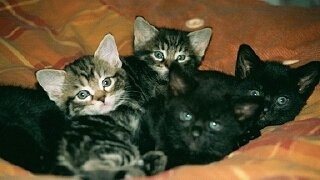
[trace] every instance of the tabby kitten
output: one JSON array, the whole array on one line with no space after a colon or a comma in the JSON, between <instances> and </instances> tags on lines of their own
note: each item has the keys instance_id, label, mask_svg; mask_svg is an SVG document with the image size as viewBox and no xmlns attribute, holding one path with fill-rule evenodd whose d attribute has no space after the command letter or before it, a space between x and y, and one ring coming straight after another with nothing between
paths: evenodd
<instances>
[{"instance_id":1,"label":"tabby kitten","mask_svg":"<svg viewBox=\"0 0 320 180\"><path fill-rule=\"evenodd\" d=\"M168 157L167 169L180 165L187 164L203 164L222 159L225 156L237 148L238 137L246 130L260 113L261 107L262 99L258 97L241 97L234 94L236 83L235 77L220 72L212 71L200 71L191 76L184 72L179 65L173 63L170 69L169 97L158 97L151 100L148 104L149 108L143 119L140 133L142 138L140 144L141 151L147 151L153 148L163 151Z\"/></svg>"},{"instance_id":2,"label":"tabby kitten","mask_svg":"<svg viewBox=\"0 0 320 180\"><path fill-rule=\"evenodd\" d=\"M53 173L65 175L84 174L96 175L91 171L104 171L103 176L112 177L128 173L132 175L141 175L143 170L154 173L158 170L144 168L151 165L146 161L150 159L156 162L165 163L166 157L160 152L150 152L141 158L136 146L133 145L131 139L138 126L142 109L139 103L140 95L131 85L126 73L121 67L122 63L119 58L117 48L113 36L108 33L101 42L98 48L93 56L85 56L78 59L72 63L66 66L64 70L46 69L40 70L35 74L39 83L47 93L50 99L55 102L60 109L64 112L69 120L69 122L66 126L59 145L57 155L57 166L53 169ZM160 164L157 168L163 169Z\"/></svg>"},{"instance_id":3,"label":"tabby kitten","mask_svg":"<svg viewBox=\"0 0 320 180\"><path fill-rule=\"evenodd\" d=\"M126 70L135 81L142 91L147 99L158 94L165 94L168 81L168 73L169 67L172 62L179 62L186 70L191 71L197 69L200 65L206 49L209 43L212 32L211 28L206 28L191 32L180 30L165 28L159 28L149 24L143 17L137 17L134 24L134 56L125 57L123 60L124 64L123 68Z\"/></svg>"},{"instance_id":4,"label":"tabby kitten","mask_svg":"<svg viewBox=\"0 0 320 180\"><path fill-rule=\"evenodd\" d=\"M240 45L237 58L235 76L242 80L239 90L244 94L252 96L262 96L265 100L264 110L261 114L259 120L256 121L257 128L261 129L267 126L274 125L279 125L292 120L296 117L306 103L307 100L312 93L315 87L319 83L320 73L320 61L314 61L296 68L292 68L275 61L263 61L258 57L250 46L243 44Z\"/></svg>"},{"instance_id":5,"label":"tabby kitten","mask_svg":"<svg viewBox=\"0 0 320 180\"><path fill-rule=\"evenodd\" d=\"M125 100L137 94L129 94L128 90L130 90L125 71L121 68L122 62L120 61L114 40L111 35L106 35L104 39L101 42L94 56L89 55L81 57L65 67L63 70L49 69L44 69L40 70L35 74L39 83L47 93L50 99L56 103L69 117L84 115L105 115L113 111L123 104L134 107L136 106Z\"/></svg>"}]
</instances>

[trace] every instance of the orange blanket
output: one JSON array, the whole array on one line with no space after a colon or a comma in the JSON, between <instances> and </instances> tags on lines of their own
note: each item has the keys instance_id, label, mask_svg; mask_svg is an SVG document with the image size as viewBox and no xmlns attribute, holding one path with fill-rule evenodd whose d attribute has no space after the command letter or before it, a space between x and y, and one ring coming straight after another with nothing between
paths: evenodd
<instances>
[{"instance_id":1,"label":"orange blanket","mask_svg":"<svg viewBox=\"0 0 320 180\"><path fill-rule=\"evenodd\" d=\"M129 55L132 51L133 24L135 16L139 15L143 16L154 25L171 27L188 30L195 30L191 28L209 26L213 28L213 36L201 69L218 69L233 74L237 50L240 44L245 43L250 44L262 59L293 60L300 60L292 66L298 66L312 60L320 59L320 8L277 7L268 5L261 1L251 0L205 0L201 1L183 0L165 0L151 1L137 0L133 1L117 0L84 0L80 1L48 0L44 1L32 0L2 0L0 6L0 84L12 84L33 87L35 82L34 73L37 69L48 67L61 68L67 63L84 54L92 54L100 41L105 34L110 32L114 35L121 55ZM152 178L167 179L271 179L277 178L290 179L320 179L320 118L320 87L319 84L305 107L296 120L281 126L265 128L263 135L219 162L201 166L183 166L163 173ZM37 176L0 160L0 179L50 179L54 177ZM188 21L195 19L201 20L197 21Z\"/></svg>"}]
</instances>

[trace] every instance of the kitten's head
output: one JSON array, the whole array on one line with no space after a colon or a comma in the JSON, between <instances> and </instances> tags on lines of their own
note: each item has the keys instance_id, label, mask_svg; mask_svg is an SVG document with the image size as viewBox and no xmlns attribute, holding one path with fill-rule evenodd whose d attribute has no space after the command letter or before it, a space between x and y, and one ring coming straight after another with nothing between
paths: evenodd
<instances>
[{"instance_id":1,"label":"kitten's head","mask_svg":"<svg viewBox=\"0 0 320 180\"><path fill-rule=\"evenodd\" d=\"M175 63L170 70L170 88L171 96L168 100L165 109L166 116L164 125L166 134L170 140L174 148L184 150L190 154L208 155L207 159L217 158L221 158L229 153L233 150L239 136L246 130L244 126L249 125L252 120L260 114L262 102L260 98L237 97L236 99L232 98L230 94L212 92L217 88L216 81L216 73L200 72L193 77L187 75L179 68L175 70ZM224 86L231 88L228 82ZM205 82L200 80L205 78ZM220 81L221 85L224 83Z\"/></svg>"},{"instance_id":2,"label":"kitten's head","mask_svg":"<svg viewBox=\"0 0 320 180\"><path fill-rule=\"evenodd\" d=\"M265 105L264 110L258 122L258 126L262 128L269 125L279 125L294 119L296 115L300 112L302 108L318 83L320 76L320 62L316 61L304 65L297 68L293 68L274 61L262 61L249 46L244 44L240 46L237 59L235 76L243 80L240 84L239 89L243 94L254 96L262 96L265 100Z\"/></svg>"},{"instance_id":3,"label":"kitten's head","mask_svg":"<svg viewBox=\"0 0 320 180\"><path fill-rule=\"evenodd\" d=\"M84 56L76 60L72 63L68 65L62 70L48 69L37 70L36 77L39 83L47 93L50 99L56 103L60 109L70 116L85 115L101 115L112 111L122 104L126 97L125 89L126 84L125 83L126 75L123 69L121 69L122 64L119 57L115 41L112 35L109 34L104 37L94 55L95 56Z\"/></svg>"},{"instance_id":4,"label":"kitten's head","mask_svg":"<svg viewBox=\"0 0 320 180\"><path fill-rule=\"evenodd\" d=\"M141 59L146 61L151 67L162 75L166 76L170 65L174 61L178 62L187 69L193 70L200 66L201 61L210 40L212 32L211 28L206 28L196 31L190 32L179 30L164 28L158 28L148 23L145 19L141 17L137 17L135 21L134 28L134 47L135 55Z\"/></svg>"}]
</instances>

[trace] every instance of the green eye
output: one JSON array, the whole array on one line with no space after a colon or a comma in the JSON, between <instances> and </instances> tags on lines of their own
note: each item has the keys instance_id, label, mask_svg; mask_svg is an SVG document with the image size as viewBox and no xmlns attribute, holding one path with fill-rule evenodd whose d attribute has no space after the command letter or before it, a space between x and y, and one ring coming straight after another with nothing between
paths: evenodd
<instances>
[{"instance_id":1,"label":"green eye","mask_svg":"<svg viewBox=\"0 0 320 180\"><path fill-rule=\"evenodd\" d=\"M218 123L214 121L210 121L209 124L210 129L218 131L222 129L222 126Z\"/></svg>"},{"instance_id":2,"label":"green eye","mask_svg":"<svg viewBox=\"0 0 320 180\"><path fill-rule=\"evenodd\" d=\"M185 121L189 121L193 119L193 115L187 112L183 111L181 112L180 112L179 116L180 120Z\"/></svg>"},{"instance_id":3,"label":"green eye","mask_svg":"<svg viewBox=\"0 0 320 180\"><path fill-rule=\"evenodd\" d=\"M89 92L90 91L84 90L82 90L78 92L77 96L78 98L83 100L84 99L91 95Z\"/></svg>"},{"instance_id":4,"label":"green eye","mask_svg":"<svg viewBox=\"0 0 320 180\"><path fill-rule=\"evenodd\" d=\"M257 90L249 90L249 95L252 96L261 96L261 93Z\"/></svg>"},{"instance_id":5,"label":"green eye","mask_svg":"<svg viewBox=\"0 0 320 180\"><path fill-rule=\"evenodd\" d=\"M162 61L164 58L164 54L160 51L155 51L154 54L154 56L157 60Z\"/></svg>"},{"instance_id":6,"label":"green eye","mask_svg":"<svg viewBox=\"0 0 320 180\"><path fill-rule=\"evenodd\" d=\"M113 83L112 82L111 78L105 78L102 82L102 86L104 87L108 87L109 86Z\"/></svg>"},{"instance_id":7,"label":"green eye","mask_svg":"<svg viewBox=\"0 0 320 180\"><path fill-rule=\"evenodd\" d=\"M288 103L289 99L287 97L281 96L283 97L278 97L276 101L277 104L280 105L286 105L284 104Z\"/></svg>"},{"instance_id":8,"label":"green eye","mask_svg":"<svg viewBox=\"0 0 320 180\"><path fill-rule=\"evenodd\" d=\"M185 57L185 55L178 55L176 59L177 61L181 61L185 60L186 55Z\"/></svg>"}]
</instances>

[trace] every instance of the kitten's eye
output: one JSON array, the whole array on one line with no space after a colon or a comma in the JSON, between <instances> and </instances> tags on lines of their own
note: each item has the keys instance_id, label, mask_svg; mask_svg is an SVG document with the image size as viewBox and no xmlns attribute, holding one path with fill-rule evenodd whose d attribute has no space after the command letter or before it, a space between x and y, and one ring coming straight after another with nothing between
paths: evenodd
<instances>
[{"instance_id":1,"label":"kitten's eye","mask_svg":"<svg viewBox=\"0 0 320 180\"><path fill-rule=\"evenodd\" d=\"M261 93L257 90L249 90L249 95L252 96L261 96Z\"/></svg>"},{"instance_id":2,"label":"kitten's eye","mask_svg":"<svg viewBox=\"0 0 320 180\"><path fill-rule=\"evenodd\" d=\"M218 123L214 121L210 121L209 124L210 129L215 130L217 131L222 129L222 126Z\"/></svg>"},{"instance_id":3,"label":"kitten's eye","mask_svg":"<svg viewBox=\"0 0 320 180\"><path fill-rule=\"evenodd\" d=\"M284 105L290 100L286 97L282 96L283 97L278 97L278 99L276 101L278 105Z\"/></svg>"},{"instance_id":4,"label":"kitten's eye","mask_svg":"<svg viewBox=\"0 0 320 180\"><path fill-rule=\"evenodd\" d=\"M102 86L104 87L108 87L109 86L113 83L112 82L111 78L105 78L102 82Z\"/></svg>"},{"instance_id":5,"label":"kitten's eye","mask_svg":"<svg viewBox=\"0 0 320 180\"><path fill-rule=\"evenodd\" d=\"M193 119L193 115L187 112L183 111L181 112L180 112L179 116L180 120L185 121L189 121Z\"/></svg>"},{"instance_id":6,"label":"kitten's eye","mask_svg":"<svg viewBox=\"0 0 320 180\"><path fill-rule=\"evenodd\" d=\"M82 100L86 98L91 95L89 91L85 90L82 90L78 92L77 97Z\"/></svg>"},{"instance_id":7,"label":"kitten's eye","mask_svg":"<svg viewBox=\"0 0 320 180\"><path fill-rule=\"evenodd\" d=\"M154 54L154 56L157 60L162 61L164 58L164 54L160 51L155 51Z\"/></svg>"},{"instance_id":8,"label":"kitten's eye","mask_svg":"<svg viewBox=\"0 0 320 180\"><path fill-rule=\"evenodd\" d=\"M177 61L181 61L185 60L186 55L185 57L185 55L178 55L176 59Z\"/></svg>"}]
</instances>

